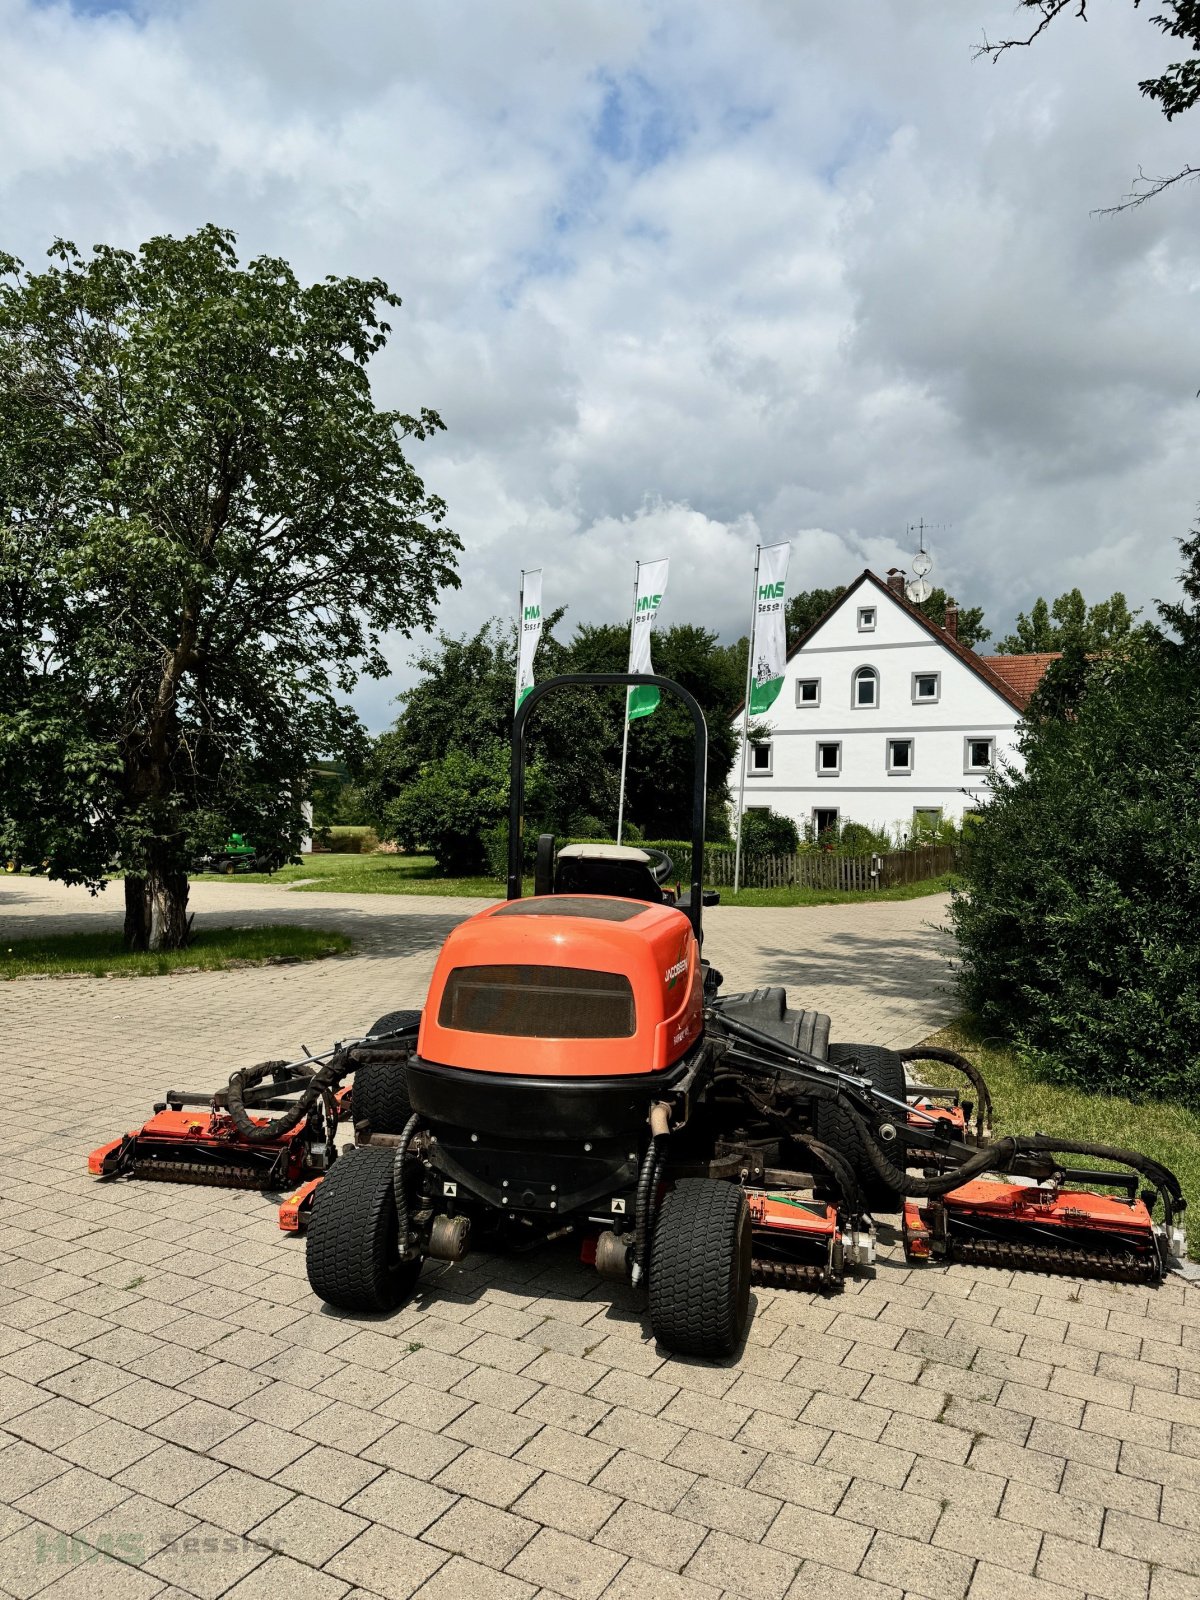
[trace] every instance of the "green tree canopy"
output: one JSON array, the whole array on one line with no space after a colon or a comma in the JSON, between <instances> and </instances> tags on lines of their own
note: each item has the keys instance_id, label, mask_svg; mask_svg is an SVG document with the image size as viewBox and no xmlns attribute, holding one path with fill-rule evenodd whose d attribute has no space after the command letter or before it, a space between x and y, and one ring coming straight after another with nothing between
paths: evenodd
<instances>
[{"instance_id":1,"label":"green tree canopy","mask_svg":"<svg viewBox=\"0 0 1200 1600\"><path fill-rule=\"evenodd\" d=\"M1039 596L1028 614L1019 613L1014 632L1001 639L996 646L998 654L1017 654L1059 652L1073 645L1086 653L1099 653L1111 650L1129 639L1137 630L1138 612L1130 611L1123 593L1116 591L1109 599L1088 607L1080 589L1076 588L1059 596L1051 604Z\"/></svg>"},{"instance_id":2,"label":"green tree canopy","mask_svg":"<svg viewBox=\"0 0 1200 1600\"><path fill-rule=\"evenodd\" d=\"M1185 542L1184 599L1159 608L1180 639L1140 629L1122 650L1089 659L1077 643L1068 646L1037 694L1020 740L1025 769L997 772L994 797L973 822L966 894L957 897L951 914L959 944L964 997L984 1022L1014 1037L1051 1074L1104 1092L1170 1094L1200 1105L1200 977L1195 930L1200 911L1200 534Z\"/></svg>"},{"instance_id":3,"label":"green tree canopy","mask_svg":"<svg viewBox=\"0 0 1200 1600\"><path fill-rule=\"evenodd\" d=\"M86 260L69 243L55 243L47 271L30 274L11 256L0 262L0 849L64 879L99 888L109 866L126 875L126 931L131 944L170 947L185 942L188 863L239 830L264 854L284 860L298 844L306 775L316 755L360 756L363 730L341 699L362 674L385 674L380 632L429 626L440 591L455 584L456 537L441 526L445 509L412 469L403 445L443 426L433 411L408 415L375 407L366 368L390 331L379 309L400 304L381 279L331 278L303 287L284 260L262 257L240 267L231 233L211 225L184 239L152 238L135 253L99 245Z\"/></svg>"},{"instance_id":4,"label":"green tree canopy","mask_svg":"<svg viewBox=\"0 0 1200 1600\"><path fill-rule=\"evenodd\" d=\"M512 723L516 657L516 629L497 620L459 638L441 634L415 657L423 678L402 696L397 723L376 741L366 788L380 830L408 845L432 848L443 866L470 872L496 859L494 833L503 826L507 796L505 757ZM624 701L623 691L567 690L543 699L534 712L527 735L526 831L549 830L562 837L616 828ZM727 776L737 751L732 719L743 685L715 634L693 625L677 625L654 635L655 669L694 693L705 711L709 732L708 817L710 836L721 837L727 824ZM666 694L656 712L631 725L625 814L645 837L688 837L691 817L692 734L689 716ZM539 681L562 672L624 672L628 656L628 623L581 625L569 640L560 639L563 610L547 615L536 664Z\"/></svg>"}]
</instances>

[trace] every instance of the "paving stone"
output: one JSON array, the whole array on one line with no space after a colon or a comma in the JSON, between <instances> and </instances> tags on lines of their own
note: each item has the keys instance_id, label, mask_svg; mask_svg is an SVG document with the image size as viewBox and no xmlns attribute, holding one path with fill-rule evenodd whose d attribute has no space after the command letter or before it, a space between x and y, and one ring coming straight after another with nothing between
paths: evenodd
<instances>
[{"instance_id":1,"label":"paving stone","mask_svg":"<svg viewBox=\"0 0 1200 1600\"><path fill-rule=\"evenodd\" d=\"M317 1445L275 1474L275 1481L288 1488L334 1505L340 1505L359 1492L383 1470L378 1464L364 1461L342 1451Z\"/></svg>"},{"instance_id":2,"label":"paving stone","mask_svg":"<svg viewBox=\"0 0 1200 1600\"><path fill-rule=\"evenodd\" d=\"M1061 1585L981 1561L977 1564L967 1600L1085 1600L1083 1588Z\"/></svg>"},{"instance_id":3,"label":"paving stone","mask_svg":"<svg viewBox=\"0 0 1200 1600\"><path fill-rule=\"evenodd\" d=\"M719 1600L720 1591L712 1585L658 1568L648 1566L635 1560L629 1560L604 1591L603 1600L644 1600L648 1596L653 1596L653 1600Z\"/></svg>"},{"instance_id":4,"label":"paving stone","mask_svg":"<svg viewBox=\"0 0 1200 1600\"><path fill-rule=\"evenodd\" d=\"M379 1522L397 1531L416 1537L447 1511L454 1502L454 1495L425 1481L389 1469L382 1471L359 1493L346 1503L344 1508L373 1522Z\"/></svg>"},{"instance_id":5,"label":"paving stone","mask_svg":"<svg viewBox=\"0 0 1200 1600\"><path fill-rule=\"evenodd\" d=\"M9 1432L45 1449L56 1449L99 1425L102 1419L93 1411L68 1399L60 1397L41 1400L42 1391L34 1390L40 1403L35 1403L4 1422Z\"/></svg>"},{"instance_id":6,"label":"paving stone","mask_svg":"<svg viewBox=\"0 0 1200 1600\"><path fill-rule=\"evenodd\" d=\"M965 1556L881 1531L875 1537L861 1567L862 1575L883 1583L894 1584L912 1594L935 1597L939 1600L964 1600L974 1569L974 1562Z\"/></svg>"},{"instance_id":7,"label":"paving stone","mask_svg":"<svg viewBox=\"0 0 1200 1600\"><path fill-rule=\"evenodd\" d=\"M12 1440L0 1449L0 1483L3 1487L3 1498L13 1503L22 1496L63 1475L69 1470L69 1463L64 1459L24 1440Z\"/></svg>"},{"instance_id":8,"label":"paving stone","mask_svg":"<svg viewBox=\"0 0 1200 1600\"><path fill-rule=\"evenodd\" d=\"M1043 1540L1035 1571L1035 1576L1066 1585L1082 1585L1087 1594L1101 1600L1143 1600L1148 1593L1150 1570L1147 1562L1048 1534Z\"/></svg>"},{"instance_id":9,"label":"paving stone","mask_svg":"<svg viewBox=\"0 0 1200 1600\"><path fill-rule=\"evenodd\" d=\"M710 1478L700 1477L686 1492L675 1509L675 1515L751 1540L762 1537L773 1522L781 1504L779 1499Z\"/></svg>"},{"instance_id":10,"label":"paving stone","mask_svg":"<svg viewBox=\"0 0 1200 1600\"><path fill-rule=\"evenodd\" d=\"M389 1528L374 1524L325 1563L327 1571L388 1600L406 1600L446 1562L446 1552L432 1548Z\"/></svg>"},{"instance_id":11,"label":"paving stone","mask_svg":"<svg viewBox=\"0 0 1200 1600\"><path fill-rule=\"evenodd\" d=\"M228 1591L225 1600L280 1600L280 1596L286 1596L288 1600L341 1600L349 1591L348 1583L327 1573L320 1572L285 1555L273 1555Z\"/></svg>"},{"instance_id":12,"label":"paving stone","mask_svg":"<svg viewBox=\"0 0 1200 1600\"><path fill-rule=\"evenodd\" d=\"M309 1440L262 1422L252 1422L209 1447L209 1453L218 1459L265 1477L272 1477L309 1450Z\"/></svg>"},{"instance_id":13,"label":"paving stone","mask_svg":"<svg viewBox=\"0 0 1200 1600\"><path fill-rule=\"evenodd\" d=\"M753 1544L716 1531L708 1534L686 1569L686 1576L721 1587L727 1587L732 1577L737 1585L732 1592L749 1600L783 1600L800 1566L799 1559L785 1551Z\"/></svg>"},{"instance_id":14,"label":"paving stone","mask_svg":"<svg viewBox=\"0 0 1200 1600\"><path fill-rule=\"evenodd\" d=\"M150 1600L150 1596L163 1595L162 1585L158 1579L127 1565L122 1561L101 1552L74 1566L49 1586L38 1591L44 1600L91 1600L101 1589L106 1600Z\"/></svg>"},{"instance_id":15,"label":"paving stone","mask_svg":"<svg viewBox=\"0 0 1200 1600\"><path fill-rule=\"evenodd\" d=\"M458 1556L453 1556L417 1591L415 1600L461 1600L468 1595L473 1600L532 1600L537 1591L534 1585Z\"/></svg>"},{"instance_id":16,"label":"paving stone","mask_svg":"<svg viewBox=\"0 0 1200 1600\"><path fill-rule=\"evenodd\" d=\"M787 1596L787 1600L901 1600L902 1591L894 1586L858 1576L809 1560L804 1562Z\"/></svg>"},{"instance_id":17,"label":"paving stone","mask_svg":"<svg viewBox=\"0 0 1200 1600\"><path fill-rule=\"evenodd\" d=\"M728 1441L715 1439L703 1433L693 1432L684 1438L668 1458L669 1464L738 1486L744 1486L765 1460L764 1452Z\"/></svg>"},{"instance_id":18,"label":"paving stone","mask_svg":"<svg viewBox=\"0 0 1200 1600\"><path fill-rule=\"evenodd\" d=\"M784 1505L766 1535L765 1542L770 1547L786 1551L797 1557L816 1559L827 1565L853 1573L858 1569L872 1540L872 1530L840 1516L832 1516L800 1506Z\"/></svg>"},{"instance_id":19,"label":"paving stone","mask_svg":"<svg viewBox=\"0 0 1200 1600\"><path fill-rule=\"evenodd\" d=\"M442 1470L466 1448L465 1443L430 1433L402 1422L362 1452L366 1460L397 1469L409 1476L430 1479Z\"/></svg>"},{"instance_id":20,"label":"paving stone","mask_svg":"<svg viewBox=\"0 0 1200 1600\"><path fill-rule=\"evenodd\" d=\"M679 1572L693 1555L706 1534L706 1528L693 1521L627 1502L618 1508L594 1536L597 1543L651 1566Z\"/></svg>"},{"instance_id":21,"label":"paving stone","mask_svg":"<svg viewBox=\"0 0 1200 1600\"><path fill-rule=\"evenodd\" d=\"M59 1452L77 1465L89 1468L106 1476L111 1476L158 1449L162 1443L156 1436L114 1420L108 1420L60 1446Z\"/></svg>"},{"instance_id":22,"label":"paving stone","mask_svg":"<svg viewBox=\"0 0 1200 1600\"><path fill-rule=\"evenodd\" d=\"M150 1426L150 1432L169 1441L200 1451L209 1450L248 1426L245 1417L203 1401L194 1400L180 1406L177 1399L177 1408Z\"/></svg>"},{"instance_id":23,"label":"paving stone","mask_svg":"<svg viewBox=\"0 0 1200 1600\"><path fill-rule=\"evenodd\" d=\"M516 1513L540 1524L584 1538L592 1537L621 1504L616 1496L551 1472L544 1472L511 1507Z\"/></svg>"},{"instance_id":24,"label":"paving stone","mask_svg":"<svg viewBox=\"0 0 1200 1600\"><path fill-rule=\"evenodd\" d=\"M1101 1544L1104 1550L1149 1561L1156 1567L1161 1566L1187 1573L1200 1580L1200 1534L1190 1533L1177 1526L1168 1526L1115 1509L1106 1513Z\"/></svg>"},{"instance_id":25,"label":"paving stone","mask_svg":"<svg viewBox=\"0 0 1200 1600\"><path fill-rule=\"evenodd\" d=\"M1029 1528L1060 1534L1065 1537L1098 1544L1104 1519L1104 1505L1088 1497L1073 1495L1064 1487L1059 1493L1050 1494L1026 1484L1011 1482L1007 1487L999 1514L1005 1520L1019 1523Z\"/></svg>"},{"instance_id":26,"label":"paving stone","mask_svg":"<svg viewBox=\"0 0 1200 1600\"><path fill-rule=\"evenodd\" d=\"M504 1570L538 1530L533 1521L472 1500L459 1499L447 1512L426 1530L422 1537L425 1542L484 1564Z\"/></svg>"},{"instance_id":27,"label":"paving stone","mask_svg":"<svg viewBox=\"0 0 1200 1600\"><path fill-rule=\"evenodd\" d=\"M115 1485L80 1467L75 1467L27 1493L14 1502L15 1508L25 1515L67 1534L73 1534L129 1497L131 1491L119 1485Z\"/></svg>"},{"instance_id":28,"label":"paving stone","mask_svg":"<svg viewBox=\"0 0 1200 1600\"><path fill-rule=\"evenodd\" d=\"M567 1430L548 1425L542 1427L536 1435L521 1447L514 1459L536 1468L574 1479L584 1484L589 1483L616 1454L616 1448Z\"/></svg>"},{"instance_id":29,"label":"paving stone","mask_svg":"<svg viewBox=\"0 0 1200 1600\"><path fill-rule=\"evenodd\" d=\"M512 1575L572 1600L597 1600L626 1561L623 1554L598 1548L596 1544L550 1528L541 1528L510 1562L507 1570Z\"/></svg>"},{"instance_id":30,"label":"paving stone","mask_svg":"<svg viewBox=\"0 0 1200 1600\"><path fill-rule=\"evenodd\" d=\"M173 1444L160 1444L157 1449L117 1474L116 1481L141 1494L169 1505L176 1505L183 1499L227 1470L223 1464Z\"/></svg>"},{"instance_id":31,"label":"paving stone","mask_svg":"<svg viewBox=\"0 0 1200 1600\"><path fill-rule=\"evenodd\" d=\"M256 1525L251 1533L254 1539L310 1565L321 1566L358 1536L369 1525L364 1518L305 1496L296 1496Z\"/></svg>"},{"instance_id":32,"label":"paving stone","mask_svg":"<svg viewBox=\"0 0 1200 1600\"><path fill-rule=\"evenodd\" d=\"M178 1509L204 1522L210 1522L232 1533L243 1534L293 1498L292 1492L235 1468L228 1468L178 1502Z\"/></svg>"},{"instance_id":33,"label":"paving stone","mask_svg":"<svg viewBox=\"0 0 1200 1600\"><path fill-rule=\"evenodd\" d=\"M149 1558L165 1551L177 1541L194 1533L199 1526L193 1517L136 1493L128 1496L117 1505L84 1526L77 1536L95 1547L112 1552L136 1565L144 1565ZM230 1544L239 1542L230 1538ZM210 1535L218 1530L209 1530Z\"/></svg>"},{"instance_id":34,"label":"paving stone","mask_svg":"<svg viewBox=\"0 0 1200 1600\"><path fill-rule=\"evenodd\" d=\"M932 1546L1028 1574L1032 1573L1041 1546L1042 1534L1036 1527L1021 1526L1014 1520L966 1515L960 1507L948 1507L933 1536ZM1046 1520L1052 1520L1054 1512L1046 1512Z\"/></svg>"},{"instance_id":35,"label":"paving stone","mask_svg":"<svg viewBox=\"0 0 1200 1600\"><path fill-rule=\"evenodd\" d=\"M586 1434L611 1412L612 1408L605 1402L547 1384L521 1407L520 1414L563 1430ZM665 1423L664 1427L671 1428L673 1424Z\"/></svg>"},{"instance_id":36,"label":"paving stone","mask_svg":"<svg viewBox=\"0 0 1200 1600\"><path fill-rule=\"evenodd\" d=\"M622 1450L592 1479L594 1487L651 1508L666 1512L673 1511L695 1480L695 1474L668 1466L654 1459Z\"/></svg>"}]
</instances>

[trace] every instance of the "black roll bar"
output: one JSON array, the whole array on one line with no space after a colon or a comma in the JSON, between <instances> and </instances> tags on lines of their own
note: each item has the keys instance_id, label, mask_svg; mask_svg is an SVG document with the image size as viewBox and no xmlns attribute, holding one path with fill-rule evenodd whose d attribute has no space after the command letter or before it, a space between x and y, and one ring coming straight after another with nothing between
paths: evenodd
<instances>
[{"instance_id":1,"label":"black roll bar","mask_svg":"<svg viewBox=\"0 0 1200 1600\"><path fill-rule=\"evenodd\" d=\"M537 702L549 691L566 686L595 687L650 686L667 691L683 703L692 718L695 740L692 818L692 864L688 914L698 940L701 935L707 756L707 730L703 710L693 695L672 679L654 674L612 673L567 673L536 683L522 700L515 713L511 747L507 900L521 898L523 881L522 849L525 757L524 740L526 723Z\"/></svg>"}]
</instances>

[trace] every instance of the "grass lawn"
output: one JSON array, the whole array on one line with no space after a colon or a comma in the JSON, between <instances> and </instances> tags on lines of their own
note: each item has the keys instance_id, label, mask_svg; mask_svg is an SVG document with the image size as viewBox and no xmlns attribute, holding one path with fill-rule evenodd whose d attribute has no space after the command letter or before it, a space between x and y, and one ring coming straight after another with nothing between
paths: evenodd
<instances>
[{"instance_id":1,"label":"grass lawn","mask_svg":"<svg viewBox=\"0 0 1200 1600\"><path fill-rule=\"evenodd\" d=\"M955 1025L924 1042L960 1051L980 1067L993 1095L996 1134L1040 1133L1134 1149L1164 1164L1178 1176L1191 1209L1183 1221L1196 1250L1200 1246L1200 1214L1200 1114L1172 1102L1152 1100L1140 1103L1048 1082L1036 1077L1014 1050L984 1041L966 1025Z\"/></svg>"},{"instance_id":2,"label":"grass lawn","mask_svg":"<svg viewBox=\"0 0 1200 1600\"><path fill-rule=\"evenodd\" d=\"M183 970L223 970L233 965L260 964L273 960L304 961L349 952L352 940L339 932L282 925L267 925L248 928L224 928L198 931L184 951L130 954L124 950L120 931L62 934L0 943L0 979L12 979L36 975L155 976Z\"/></svg>"},{"instance_id":3,"label":"grass lawn","mask_svg":"<svg viewBox=\"0 0 1200 1600\"><path fill-rule=\"evenodd\" d=\"M500 881L480 876L459 878L439 876L433 856L395 854L345 855L332 853L307 856L302 864L285 867L273 874L197 875L198 881L297 884L296 892L392 893L459 896L497 899L504 897L505 887ZM829 891L804 888L744 889L735 897L729 889L722 890L723 904L748 907L813 905L874 900L901 900L948 892L954 876L945 876L881 891ZM532 880L526 879L526 893L532 893Z\"/></svg>"}]
</instances>

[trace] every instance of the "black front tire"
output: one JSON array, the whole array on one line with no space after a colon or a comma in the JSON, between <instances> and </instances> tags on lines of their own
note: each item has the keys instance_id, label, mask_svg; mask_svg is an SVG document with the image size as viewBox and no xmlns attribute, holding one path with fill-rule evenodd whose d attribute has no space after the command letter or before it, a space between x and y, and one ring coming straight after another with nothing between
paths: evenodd
<instances>
[{"instance_id":1,"label":"black front tire","mask_svg":"<svg viewBox=\"0 0 1200 1600\"><path fill-rule=\"evenodd\" d=\"M355 1070L352 1091L352 1116L355 1123L366 1120L375 1134L398 1134L402 1132L412 1113L408 1091L406 1066L396 1061L371 1061L368 1053ZM382 1035L418 1026L422 1012L415 1010L399 1010L383 1015L370 1030L371 1035Z\"/></svg>"},{"instance_id":2,"label":"black front tire","mask_svg":"<svg viewBox=\"0 0 1200 1600\"><path fill-rule=\"evenodd\" d=\"M677 1354L709 1358L728 1357L739 1347L748 1320L752 1246L751 1222L745 1195L739 1185L712 1179L683 1179L665 1196L655 1227L649 1262L649 1313L652 1330L661 1345Z\"/></svg>"},{"instance_id":3,"label":"black front tire","mask_svg":"<svg viewBox=\"0 0 1200 1600\"><path fill-rule=\"evenodd\" d=\"M394 1195L392 1150L352 1149L339 1160L317 1190L306 1238L306 1265L309 1285L324 1302L340 1309L367 1314L395 1310L411 1294L422 1265L421 1258L401 1263L398 1254L398 1223Z\"/></svg>"},{"instance_id":4,"label":"black front tire","mask_svg":"<svg viewBox=\"0 0 1200 1600\"><path fill-rule=\"evenodd\" d=\"M833 1101L818 1101L815 1108L814 1129L817 1138L842 1154L849 1162L859 1180L864 1200L869 1207L883 1211L898 1211L902 1206L904 1197L881 1177L867 1155L857 1126L846 1109ZM903 1061L897 1053L878 1046L832 1043L828 1047L828 1064L865 1076L875 1088L901 1102L905 1097L905 1077ZM885 1115L880 1121L891 1120Z\"/></svg>"}]
</instances>

